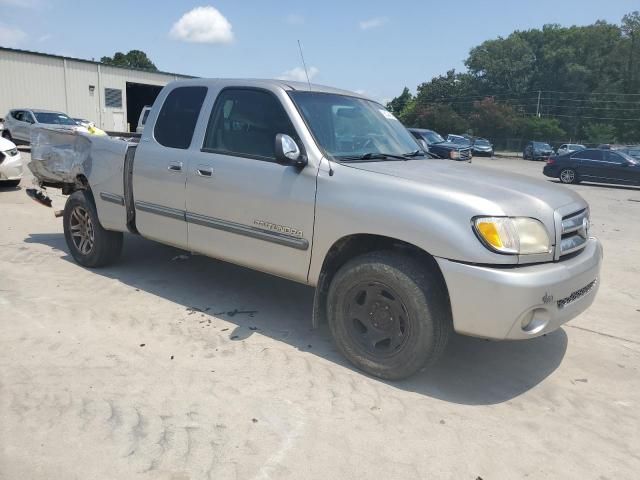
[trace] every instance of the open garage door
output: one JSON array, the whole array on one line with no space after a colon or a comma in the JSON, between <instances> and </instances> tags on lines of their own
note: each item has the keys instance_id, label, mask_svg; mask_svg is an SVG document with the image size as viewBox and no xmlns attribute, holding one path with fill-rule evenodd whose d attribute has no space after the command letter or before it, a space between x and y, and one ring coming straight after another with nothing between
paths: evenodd
<instances>
[{"instance_id":1,"label":"open garage door","mask_svg":"<svg viewBox=\"0 0 640 480\"><path fill-rule=\"evenodd\" d=\"M144 106L151 106L162 89L161 86L127 82L126 85L126 99L127 121L130 131L135 131L138 121L139 116Z\"/></svg>"}]
</instances>

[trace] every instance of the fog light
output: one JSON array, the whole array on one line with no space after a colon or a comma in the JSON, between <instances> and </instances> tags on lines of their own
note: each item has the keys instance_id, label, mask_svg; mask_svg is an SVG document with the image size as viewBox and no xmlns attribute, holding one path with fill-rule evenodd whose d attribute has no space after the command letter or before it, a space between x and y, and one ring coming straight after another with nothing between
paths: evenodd
<instances>
[{"instance_id":1,"label":"fog light","mask_svg":"<svg viewBox=\"0 0 640 480\"><path fill-rule=\"evenodd\" d=\"M543 330L547 325L549 323L550 317L548 310L541 308L536 308L529 312L528 312L522 317L521 324L522 331L529 334L536 334Z\"/></svg>"}]
</instances>

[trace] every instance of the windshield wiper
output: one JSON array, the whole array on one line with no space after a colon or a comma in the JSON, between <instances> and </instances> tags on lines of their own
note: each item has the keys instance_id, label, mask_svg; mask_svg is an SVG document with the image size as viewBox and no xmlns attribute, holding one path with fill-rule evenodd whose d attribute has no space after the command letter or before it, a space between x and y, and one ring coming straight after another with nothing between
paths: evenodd
<instances>
[{"instance_id":1,"label":"windshield wiper","mask_svg":"<svg viewBox=\"0 0 640 480\"><path fill-rule=\"evenodd\" d=\"M382 160L388 159L401 160L406 161L407 159L405 156L386 153L373 152L369 152L364 154L355 156L341 156L340 158L345 160L354 161Z\"/></svg>"},{"instance_id":2,"label":"windshield wiper","mask_svg":"<svg viewBox=\"0 0 640 480\"><path fill-rule=\"evenodd\" d=\"M426 156L427 154L421 150L415 150L415 151L402 155L406 158L414 158L420 156Z\"/></svg>"}]
</instances>

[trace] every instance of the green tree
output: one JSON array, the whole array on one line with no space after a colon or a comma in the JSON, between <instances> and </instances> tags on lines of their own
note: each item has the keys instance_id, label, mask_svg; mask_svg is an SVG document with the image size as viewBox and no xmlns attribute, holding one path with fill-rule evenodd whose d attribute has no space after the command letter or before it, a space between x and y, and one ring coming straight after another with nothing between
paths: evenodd
<instances>
[{"instance_id":1,"label":"green tree","mask_svg":"<svg viewBox=\"0 0 640 480\"><path fill-rule=\"evenodd\" d=\"M566 140L566 132L561 128L560 123L557 119L544 117L531 117L524 122L523 131L523 137L528 139L545 141L550 142Z\"/></svg>"},{"instance_id":2,"label":"green tree","mask_svg":"<svg viewBox=\"0 0 640 480\"><path fill-rule=\"evenodd\" d=\"M157 71L157 68L154 63L150 60L145 52L138 50L132 50L125 54L121 52L116 52L113 57L103 56L100 61L105 64L121 67L139 69L153 71Z\"/></svg>"},{"instance_id":3,"label":"green tree","mask_svg":"<svg viewBox=\"0 0 640 480\"><path fill-rule=\"evenodd\" d=\"M409 103L413 100L413 96L406 86L400 96L394 98L386 105L389 110L396 115L400 115L405 109Z\"/></svg>"},{"instance_id":4,"label":"green tree","mask_svg":"<svg viewBox=\"0 0 640 480\"><path fill-rule=\"evenodd\" d=\"M627 65L625 83L625 88L628 93L634 93L639 89L640 77L640 46L640 12L636 11L625 15L622 20L622 31L629 41L627 59Z\"/></svg>"},{"instance_id":5,"label":"green tree","mask_svg":"<svg viewBox=\"0 0 640 480\"><path fill-rule=\"evenodd\" d=\"M615 143L616 139L616 133L615 129L612 125L604 123L592 123L584 126L584 133L589 143Z\"/></svg>"},{"instance_id":6,"label":"green tree","mask_svg":"<svg viewBox=\"0 0 640 480\"><path fill-rule=\"evenodd\" d=\"M415 103L400 116L400 120L407 126L418 128L426 128L434 130L444 135L451 133L462 133L466 131L468 127L467 121L460 116L451 106L442 104L421 104Z\"/></svg>"},{"instance_id":7,"label":"green tree","mask_svg":"<svg viewBox=\"0 0 640 480\"><path fill-rule=\"evenodd\" d=\"M489 138L495 141L518 137L523 124L522 115L517 112L513 107L505 103L499 103L492 97L488 97L480 101L474 102L474 109L470 116L470 122L475 135Z\"/></svg>"}]
</instances>

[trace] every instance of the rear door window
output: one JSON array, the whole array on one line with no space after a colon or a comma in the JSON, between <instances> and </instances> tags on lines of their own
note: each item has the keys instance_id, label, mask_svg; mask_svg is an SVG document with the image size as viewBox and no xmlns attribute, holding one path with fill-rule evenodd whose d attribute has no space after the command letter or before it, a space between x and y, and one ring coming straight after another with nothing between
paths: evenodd
<instances>
[{"instance_id":1,"label":"rear door window","mask_svg":"<svg viewBox=\"0 0 640 480\"><path fill-rule=\"evenodd\" d=\"M154 136L157 142L166 147L181 149L188 149L190 145L201 108L207 93L207 88L202 86L177 87L168 94L158 115L154 130Z\"/></svg>"}]
</instances>

